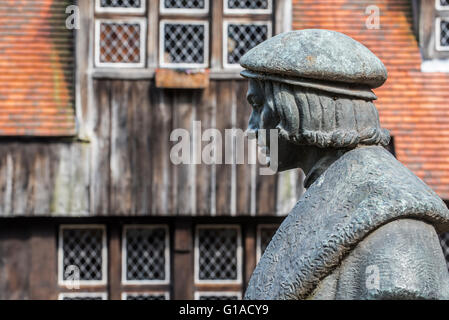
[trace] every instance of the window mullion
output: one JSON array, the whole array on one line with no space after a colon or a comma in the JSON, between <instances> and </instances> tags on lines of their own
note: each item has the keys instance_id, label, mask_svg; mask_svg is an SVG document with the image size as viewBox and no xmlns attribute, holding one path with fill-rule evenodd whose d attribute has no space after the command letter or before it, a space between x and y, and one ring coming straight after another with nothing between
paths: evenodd
<instances>
[{"instance_id":1,"label":"window mullion","mask_svg":"<svg viewBox=\"0 0 449 320\"><path fill-rule=\"evenodd\" d=\"M147 64L148 68L154 69L158 67L159 57L158 42L159 44L159 0L148 0L149 2L148 4L149 10L147 10L147 22L148 26L147 33L147 37L148 41L147 46Z\"/></svg>"},{"instance_id":2,"label":"window mullion","mask_svg":"<svg viewBox=\"0 0 449 320\"><path fill-rule=\"evenodd\" d=\"M220 70L224 68L222 63L223 59L222 52L223 23L223 5L223 1L213 1L213 4L211 6L211 18L212 22L211 33L211 68L213 70Z\"/></svg>"}]
</instances>

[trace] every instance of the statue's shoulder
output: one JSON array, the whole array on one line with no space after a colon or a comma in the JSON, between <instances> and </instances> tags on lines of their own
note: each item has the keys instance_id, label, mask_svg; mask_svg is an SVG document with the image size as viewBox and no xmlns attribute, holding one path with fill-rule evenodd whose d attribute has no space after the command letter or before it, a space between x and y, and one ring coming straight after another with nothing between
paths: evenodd
<instances>
[{"instance_id":1,"label":"statue's shoulder","mask_svg":"<svg viewBox=\"0 0 449 320\"><path fill-rule=\"evenodd\" d=\"M377 229L360 242L342 262L338 270L338 288L336 294L336 299L449 299L449 276L446 263L437 234L433 226L422 221L411 219L400 219L389 223Z\"/></svg>"},{"instance_id":2,"label":"statue's shoulder","mask_svg":"<svg viewBox=\"0 0 449 320\"><path fill-rule=\"evenodd\" d=\"M433 235L449 230L449 212L443 201L423 182L382 147L367 147L353 150L348 152L329 167L311 186L288 215L276 233L256 268L247 290L246 299L303 299L309 297L323 279L331 274L352 251L372 235L380 234L379 230L400 220L409 219L424 221L433 231ZM382 241L384 253L373 254L373 257L387 257L387 244L382 236L377 236L374 240ZM409 245L415 246L416 254L423 249L417 241L409 243L403 242L405 251ZM434 251L441 248L433 240ZM376 265L375 260L368 265ZM424 260L415 259L425 264ZM401 266L399 259L397 267Z\"/></svg>"},{"instance_id":3,"label":"statue's shoulder","mask_svg":"<svg viewBox=\"0 0 449 320\"><path fill-rule=\"evenodd\" d=\"M338 207L356 217L366 215L368 211L377 215L381 212L385 222L393 217L396 219L410 215L429 222L433 224L438 233L449 231L449 209L434 191L383 147L362 147L348 152L333 164L310 188L304 202L306 208L310 205L308 198L314 202L317 195L328 198L322 200L339 203ZM335 206L321 212L327 215L334 210ZM334 193L328 192L334 189Z\"/></svg>"}]
</instances>

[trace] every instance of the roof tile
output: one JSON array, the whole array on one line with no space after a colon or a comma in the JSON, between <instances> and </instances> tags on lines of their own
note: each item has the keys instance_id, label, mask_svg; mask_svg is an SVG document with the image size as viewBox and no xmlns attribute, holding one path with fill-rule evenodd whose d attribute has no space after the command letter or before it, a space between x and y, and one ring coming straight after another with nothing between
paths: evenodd
<instances>
[{"instance_id":1,"label":"roof tile","mask_svg":"<svg viewBox=\"0 0 449 320\"><path fill-rule=\"evenodd\" d=\"M75 122L73 80L74 59L73 50L73 33L65 27L65 7L71 3L65 0L23 0L21 1L1 1L0 6L0 136L73 136L75 132Z\"/></svg>"}]
</instances>

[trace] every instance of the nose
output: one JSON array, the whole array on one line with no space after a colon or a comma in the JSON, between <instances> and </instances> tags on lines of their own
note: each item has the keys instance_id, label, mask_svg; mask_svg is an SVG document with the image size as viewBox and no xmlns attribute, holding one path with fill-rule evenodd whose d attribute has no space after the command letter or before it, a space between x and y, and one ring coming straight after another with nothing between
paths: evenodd
<instances>
[{"instance_id":1,"label":"nose","mask_svg":"<svg viewBox=\"0 0 449 320\"><path fill-rule=\"evenodd\" d=\"M245 131L245 136L251 137L252 136L256 138L257 140L258 136L258 130L256 129L257 130L249 128Z\"/></svg>"},{"instance_id":2,"label":"nose","mask_svg":"<svg viewBox=\"0 0 449 320\"><path fill-rule=\"evenodd\" d=\"M258 116L254 113L256 112L252 112L249 120L248 127L248 128L245 133L247 136L251 135L255 135L256 139L258 136L259 125Z\"/></svg>"}]
</instances>

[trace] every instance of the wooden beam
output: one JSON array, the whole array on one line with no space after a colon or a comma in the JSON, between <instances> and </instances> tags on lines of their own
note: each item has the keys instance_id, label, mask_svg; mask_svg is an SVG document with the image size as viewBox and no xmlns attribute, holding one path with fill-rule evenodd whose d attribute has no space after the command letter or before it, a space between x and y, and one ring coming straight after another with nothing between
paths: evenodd
<instances>
[{"instance_id":1,"label":"wooden beam","mask_svg":"<svg viewBox=\"0 0 449 320\"><path fill-rule=\"evenodd\" d=\"M193 266L194 258L193 242L192 229L192 225L190 221L180 221L175 223L174 230L173 266L172 275L173 291L171 297L175 300L192 300L194 297L194 264Z\"/></svg>"},{"instance_id":2,"label":"wooden beam","mask_svg":"<svg viewBox=\"0 0 449 320\"><path fill-rule=\"evenodd\" d=\"M211 1L211 12L212 18L211 33L212 37L210 37L211 45L209 46L211 49L211 69L222 69L223 66L222 61L222 45L223 23L223 1Z\"/></svg>"},{"instance_id":3,"label":"wooden beam","mask_svg":"<svg viewBox=\"0 0 449 320\"><path fill-rule=\"evenodd\" d=\"M274 0L274 16L273 14L274 25L273 35L274 35L290 31L292 30L292 22L293 18L292 14L293 10L292 5L292 0Z\"/></svg>"},{"instance_id":4,"label":"wooden beam","mask_svg":"<svg viewBox=\"0 0 449 320\"><path fill-rule=\"evenodd\" d=\"M29 242L31 259L29 274L29 298L35 300L52 300L58 298L57 291L57 274L58 276L57 263L56 230L56 226L52 224L38 224L32 223L29 225L31 236Z\"/></svg>"},{"instance_id":5,"label":"wooden beam","mask_svg":"<svg viewBox=\"0 0 449 320\"><path fill-rule=\"evenodd\" d=\"M243 231L244 243L244 260L243 281L243 285L244 291L246 290L248 283L257 263L256 244L256 225L252 223L244 224L245 227Z\"/></svg>"},{"instance_id":6,"label":"wooden beam","mask_svg":"<svg viewBox=\"0 0 449 320\"><path fill-rule=\"evenodd\" d=\"M121 240L120 238L121 234L120 230L121 226L117 224L109 224L108 227L108 260L108 284L109 290L108 300L121 300L121 275L122 271L121 264L122 260L121 253Z\"/></svg>"}]
</instances>

